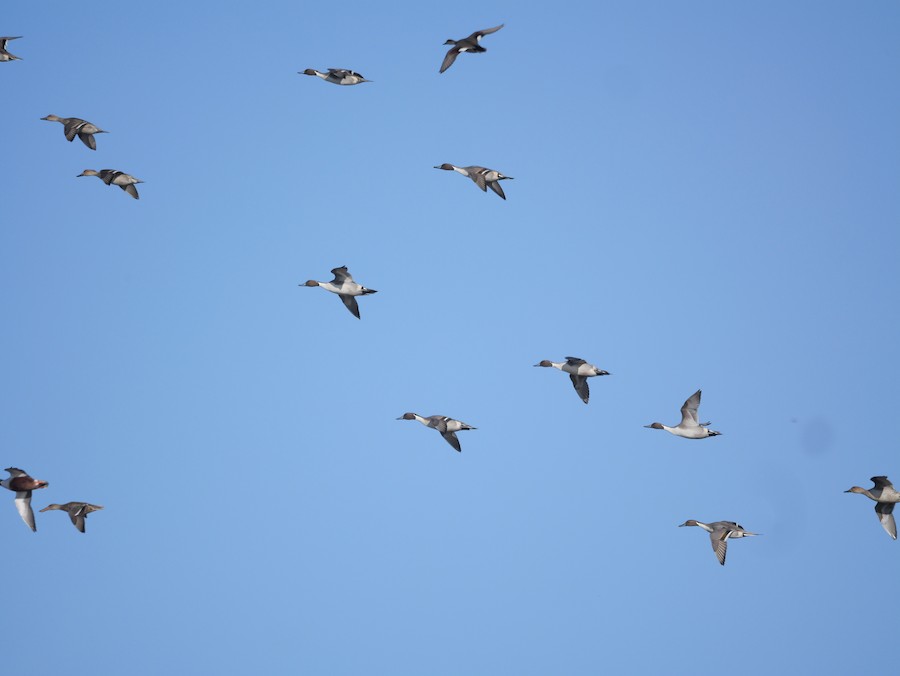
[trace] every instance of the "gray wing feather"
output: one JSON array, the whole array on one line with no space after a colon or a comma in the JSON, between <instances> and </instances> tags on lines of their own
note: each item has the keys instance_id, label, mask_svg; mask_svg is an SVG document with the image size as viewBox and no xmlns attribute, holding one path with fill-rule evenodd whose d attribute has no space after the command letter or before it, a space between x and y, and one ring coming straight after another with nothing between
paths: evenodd
<instances>
[{"instance_id":1,"label":"gray wing feather","mask_svg":"<svg viewBox=\"0 0 900 676\"><path fill-rule=\"evenodd\" d=\"M347 308L356 318L360 319L360 315L359 311L358 304L355 297L343 294L338 294L343 303Z\"/></svg>"},{"instance_id":2,"label":"gray wing feather","mask_svg":"<svg viewBox=\"0 0 900 676\"><path fill-rule=\"evenodd\" d=\"M681 409L682 417L682 425L692 427L699 426L698 409L701 397L701 390L698 390L685 401Z\"/></svg>"},{"instance_id":3,"label":"gray wing feather","mask_svg":"<svg viewBox=\"0 0 900 676\"><path fill-rule=\"evenodd\" d=\"M897 532L895 520L893 514L892 514L895 503L882 503L880 502L875 504L875 510L882 526L885 530L893 539L897 540Z\"/></svg>"},{"instance_id":4,"label":"gray wing feather","mask_svg":"<svg viewBox=\"0 0 900 676\"><path fill-rule=\"evenodd\" d=\"M454 45L447 53L443 61L439 72L442 73L446 71L455 61L458 55L458 48Z\"/></svg>"},{"instance_id":5,"label":"gray wing feather","mask_svg":"<svg viewBox=\"0 0 900 676\"><path fill-rule=\"evenodd\" d=\"M493 181L488 184L491 189L498 195L503 199L506 200L505 194L499 181Z\"/></svg>"},{"instance_id":6,"label":"gray wing feather","mask_svg":"<svg viewBox=\"0 0 900 676\"><path fill-rule=\"evenodd\" d=\"M69 512L69 516L73 524L80 532L85 533L85 516L77 512Z\"/></svg>"},{"instance_id":7,"label":"gray wing feather","mask_svg":"<svg viewBox=\"0 0 900 676\"><path fill-rule=\"evenodd\" d=\"M135 199L139 199L139 195L137 190L134 184L130 184L123 186L121 186L123 190Z\"/></svg>"},{"instance_id":8,"label":"gray wing feather","mask_svg":"<svg viewBox=\"0 0 900 676\"><path fill-rule=\"evenodd\" d=\"M31 507L31 501L32 491L21 491L16 493L15 503L18 511L24 522L30 527L32 531L36 531L35 519L33 511Z\"/></svg>"},{"instance_id":9,"label":"gray wing feather","mask_svg":"<svg viewBox=\"0 0 900 676\"><path fill-rule=\"evenodd\" d=\"M455 432L446 432L440 432L443 437L457 452L461 452L461 446Z\"/></svg>"},{"instance_id":10,"label":"gray wing feather","mask_svg":"<svg viewBox=\"0 0 900 676\"><path fill-rule=\"evenodd\" d=\"M96 142L93 134L81 133L79 131L78 136L83 143L92 150L96 150Z\"/></svg>"},{"instance_id":11,"label":"gray wing feather","mask_svg":"<svg viewBox=\"0 0 900 676\"><path fill-rule=\"evenodd\" d=\"M577 393L584 403L588 403L590 393L589 392L589 385L586 377L573 374L570 374L570 378Z\"/></svg>"},{"instance_id":12,"label":"gray wing feather","mask_svg":"<svg viewBox=\"0 0 900 676\"><path fill-rule=\"evenodd\" d=\"M727 541L728 531L717 529L710 533L710 538L713 549L721 565L725 565L725 562L727 550Z\"/></svg>"}]
</instances>

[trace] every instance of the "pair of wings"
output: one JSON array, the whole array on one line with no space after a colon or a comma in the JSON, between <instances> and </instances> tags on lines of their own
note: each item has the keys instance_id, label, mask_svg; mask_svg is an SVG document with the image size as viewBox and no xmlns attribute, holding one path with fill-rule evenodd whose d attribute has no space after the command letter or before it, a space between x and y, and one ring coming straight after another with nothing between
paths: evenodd
<instances>
[{"instance_id":1,"label":"pair of wings","mask_svg":"<svg viewBox=\"0 0 900 676\"><path fill-rule=\"evenodd\" d=\"M486 168L476 166L466 167L468 175L484 193L489 186L497 195L506 200L505 194L499 181L487 181L484 176L485 172L492 171Z\"/></svg>"},{"instance_id":2,"label":"pair of wings","mask_svg":"<svg viewBox=\"0 0 900 676\"><path fill-rule=\"evenodd\" d=\"M355 283L346 266L342 266L331 270L334 277L331 283L338 286L342 286L346 282ZM354 296L339 294L338 295L345 306L356 318L361 319L358 304ZM351 71L343 71L346 72L353 72Z\"/></svg>"}]
</instances>

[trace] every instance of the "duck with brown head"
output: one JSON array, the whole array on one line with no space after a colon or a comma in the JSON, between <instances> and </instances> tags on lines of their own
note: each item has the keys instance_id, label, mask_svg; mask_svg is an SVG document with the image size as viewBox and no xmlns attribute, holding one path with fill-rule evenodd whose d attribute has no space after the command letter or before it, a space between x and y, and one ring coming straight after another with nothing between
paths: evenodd
<instances>
[{"instance_id":1,"label":"duck with brown head","mask_svg":"<svg viewBox=\"0 0 900 676\"><path fill-rule=\"evenodd\" d=\"M0 482L1 486L16 493L15 503L18 511L24 522L30 527L32 531L36 531L35 517L31 505L32 491L49 486L49 482L34 479L23 470L14 467L10 467L5 470L11 475Z\"/></svg>"},{"instance_id":2,"label":"duck with brown head","mask_svg":"<svg viewBox=\"0 0 900 676\"><path fill-rule=\"evenodd\" d=\"M691 526L695 526L700 527L709 533L712 547L721 565L724 565L727 551L727 540L730 538L739 538L760 535L744 530L741 525L735 522L723 521L708 523L701 522L693 519L689 519L678 527Z\"/></svg>"},{"instance_id":3,"label":"duck with brown head","mask_svg":"<svg viewBox=\"0 0 900 676\"><path fill-rule=\"evenodd\" d=\"M870 479L875 485L870 489L854 486L844 492L861 494L876 502L875 509L876 514L882 526L892 539L897 540L897 530L893 513L894 505L900 501L900 493L895 489L887 476L875 476Z\"/></svg>"},{"instance_id":4,"label":"duck with brown head","mask_svg":"<svg viewBox=\"0 0 900 676\"><path fill-rule=\"evenodd\" d=\"M475 165L463 167L459 167L448 163L444 163L433 168L457 172L468 177L481 189L486 192L488 187L504 200L506 200L505 194L499 182L502 180L511 180L514 178L504 175L498 171Z\"/></svg>"},{"instance_id":5,"label":"duck with brown head","mask_svg":"<svg viewBox=\"0 0 900 676\"><path fill-rule=\"evenodd\" d=\"M331 270L335 278L329 282L319 282L315 280L310 280L298 286L314 287L318 286L332 293L337 294L350 312L359 319L360 315L356 297L377 293L377 291L357 284L349 273L346 265Z\"/></svg>"},{"instance_id":6,"label":"duck with brown head","mask_svg":"<svg viewBox=\"0 0 900 676\"><path fill-rule=\"evenodd\" d=\"M547 360L543 360L533 366L538 367L551 367L560 370L569 374L575 391L586 405L589 400L590 393L587 379L590 377L599 376L610 375L610 373L586 362L584 359L573 357L566 357L566 362L554 362Z\"/></svg>"},{"instance_id":7,"label":"duck with brown head","mask_svg":"<svg viewBox=\"0 0 900 676\"><path fill-rule=\"evenodd\" d=\"M77 135L84 144L92 150L96 150L96 142L94 138L94 134L109 133L100 129L93 124L80 118L62 118L51 114L40 119L47 121L56 121L62 123L64 127L64 134L67 140L72 142Z\"/></svg>"},{"instance_id":8,"label":"duck with brown head","mask_svg":"<svg viewBox=\"0 0 900 676\"><path fill-rule=\"evenodd\" d=\"M446 416L434 415L426 417L408 411L396 420L416 420L427 427L437 430L442 436L457 452L461 452L461 445L455 433L459 431L473 430L477 428Z\"/></svg>"},{"instance_id":9,"label":"duck with brown head","mask_svg":"<svg viewBox=\"0 0 900 676\"><path fill-rule=\"evenodd\" d=\"M690 439L699 439L721 435L721 432L706 429L711 422L699 423L698 412L701 396L701 390L698 390L685 401L681 409L682 419L676 427L670 427L658 422L654 422L644 426L648 428L664 430L674 435Z\"/></svg>"}]
</instances>

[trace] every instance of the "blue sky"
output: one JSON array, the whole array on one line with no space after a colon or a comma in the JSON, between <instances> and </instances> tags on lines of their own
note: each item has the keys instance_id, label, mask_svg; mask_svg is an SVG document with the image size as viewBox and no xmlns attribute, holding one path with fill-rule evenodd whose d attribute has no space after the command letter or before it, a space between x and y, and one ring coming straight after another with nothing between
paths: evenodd
<instances>
[{"instance_id":1,"label":"blue sky","mask_svg":"<svg viewBox=\"0 0 900 676\"><path fill-rule=\"evenodd\" d=\"M84 500L105 506L79 535L62 514L39 514L37 535L21 524L10 493L0 514L7 594L3 615L7 670L39 673L515 674L845 672L884 649L884 634L865 609L899 605L894 581L900 548L878 525L870 500L841 492L881 473L900 480L893 426L900 399L893 381L898 325L898 6L893 3L475 3L344 3L334 6L273 2L205 9L171 1L85 12L17 1L0 16L0 35L24 35L8 47L24 60L2 64L4 163L0 240L3 460L51 483L32 504ZM323 290L297 287L341 265L378 294L360 299L361 322ZM694 442L641 427L652 422L677 423L681 401L702 386L701 417L724 435ZM703 531L675 527L688 519L737 521L763 536L730 543L727 566L719 567ZM591 403L581 404L564 374L531 365L578 355L613 374L591 382ZM394 419L406 411L448 415L472 424L457 455L434 431ZM505 202L461 176L431 168L443 162L486 165L508 175ZM40 118L49 114L86 118L109 132L92 152ZM501 23L507 25L439 76L445 41ZM93 178L75 178L84 168L121 170L143 179L139 202ZM307 67L356 69L375 83L342 88L296 74Z\"/></svg>"}]
</instances>

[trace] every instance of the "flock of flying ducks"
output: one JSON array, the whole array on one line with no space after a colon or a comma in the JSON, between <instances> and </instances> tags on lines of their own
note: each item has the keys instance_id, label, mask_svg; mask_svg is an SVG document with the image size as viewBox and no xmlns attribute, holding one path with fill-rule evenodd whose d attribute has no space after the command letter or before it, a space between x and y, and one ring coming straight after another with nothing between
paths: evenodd
<instances>
[{"instance_id":1,"label":"flock of flying ducks","mask_svg":"<svg viewBox=\"0 0 900 676\"><path fill-rule=\"evenodd\" d=\"M900 495L885 475L870 478L875 485L870 489L854 486L844 492L862 494L875 502L875 511L881 525L891 538L898 539L893 513L894 505L900 502ZM701 439L718 436L720 432L708 429L709 422L700 423L698 413L702 393L699 389L685 401L681 408L681 421L674 427L655 422L645 427L663 430L685 439ZM11 467L6 469L10 476L0 482L1 486L16 493L15 504L23 520L32 531L36 531L35 517L31 505L32 491L48 487L48 482L34 479L21 469ZM328 282L310 280L299 286L318 287L338 295L345 306L357 319L361 318L356 297L377 293L354 281L346 266L332 269L333 279ZM534 367L555 368L568 374L577 395L587 405L590 396L588 378L611 374L580 358L567 356L565 362L541 361ZM729 520L705 523L690 518L680 526L698 526L709 533L712 547L720 564L725 565L727 540L758 535ZM456 432L477 429L464 422L442 415L423 416L408 411L396 420L415 420L429 428L436 429L457 453L462 451ZM495 170L475 165L462 167L444 163L433 168L460 173L469 178L484 192L489 188L501 198L507 199L499 181L513 179ZM460 53L479 53L487 51L480 44L482 38L503 28L503 24L476 32L459 40L449 39L443 44L450 45L438 72L443 73L452 66ZM95 134L109 133L81 118L62 118L52 114L40 119L62 123L66 140L72 142L76 136L91 150L97 150ZM108 169L97 170L87 169L77 176L97 176L107 185L116 185L135 199L140 199L135 184L144 182L124 172ZM319 78L336 85L350 86L373 81L352 70L331 68L324 72L309 68L298 73ZM69 502L62 504L51 503L40 512L58 510L67 512L74 526L84 534L87 515L104 507L84 502ZM0 37L0 62L22 60L5 49L8 42L23 36Z\"/></svg>"}]
</instances>

